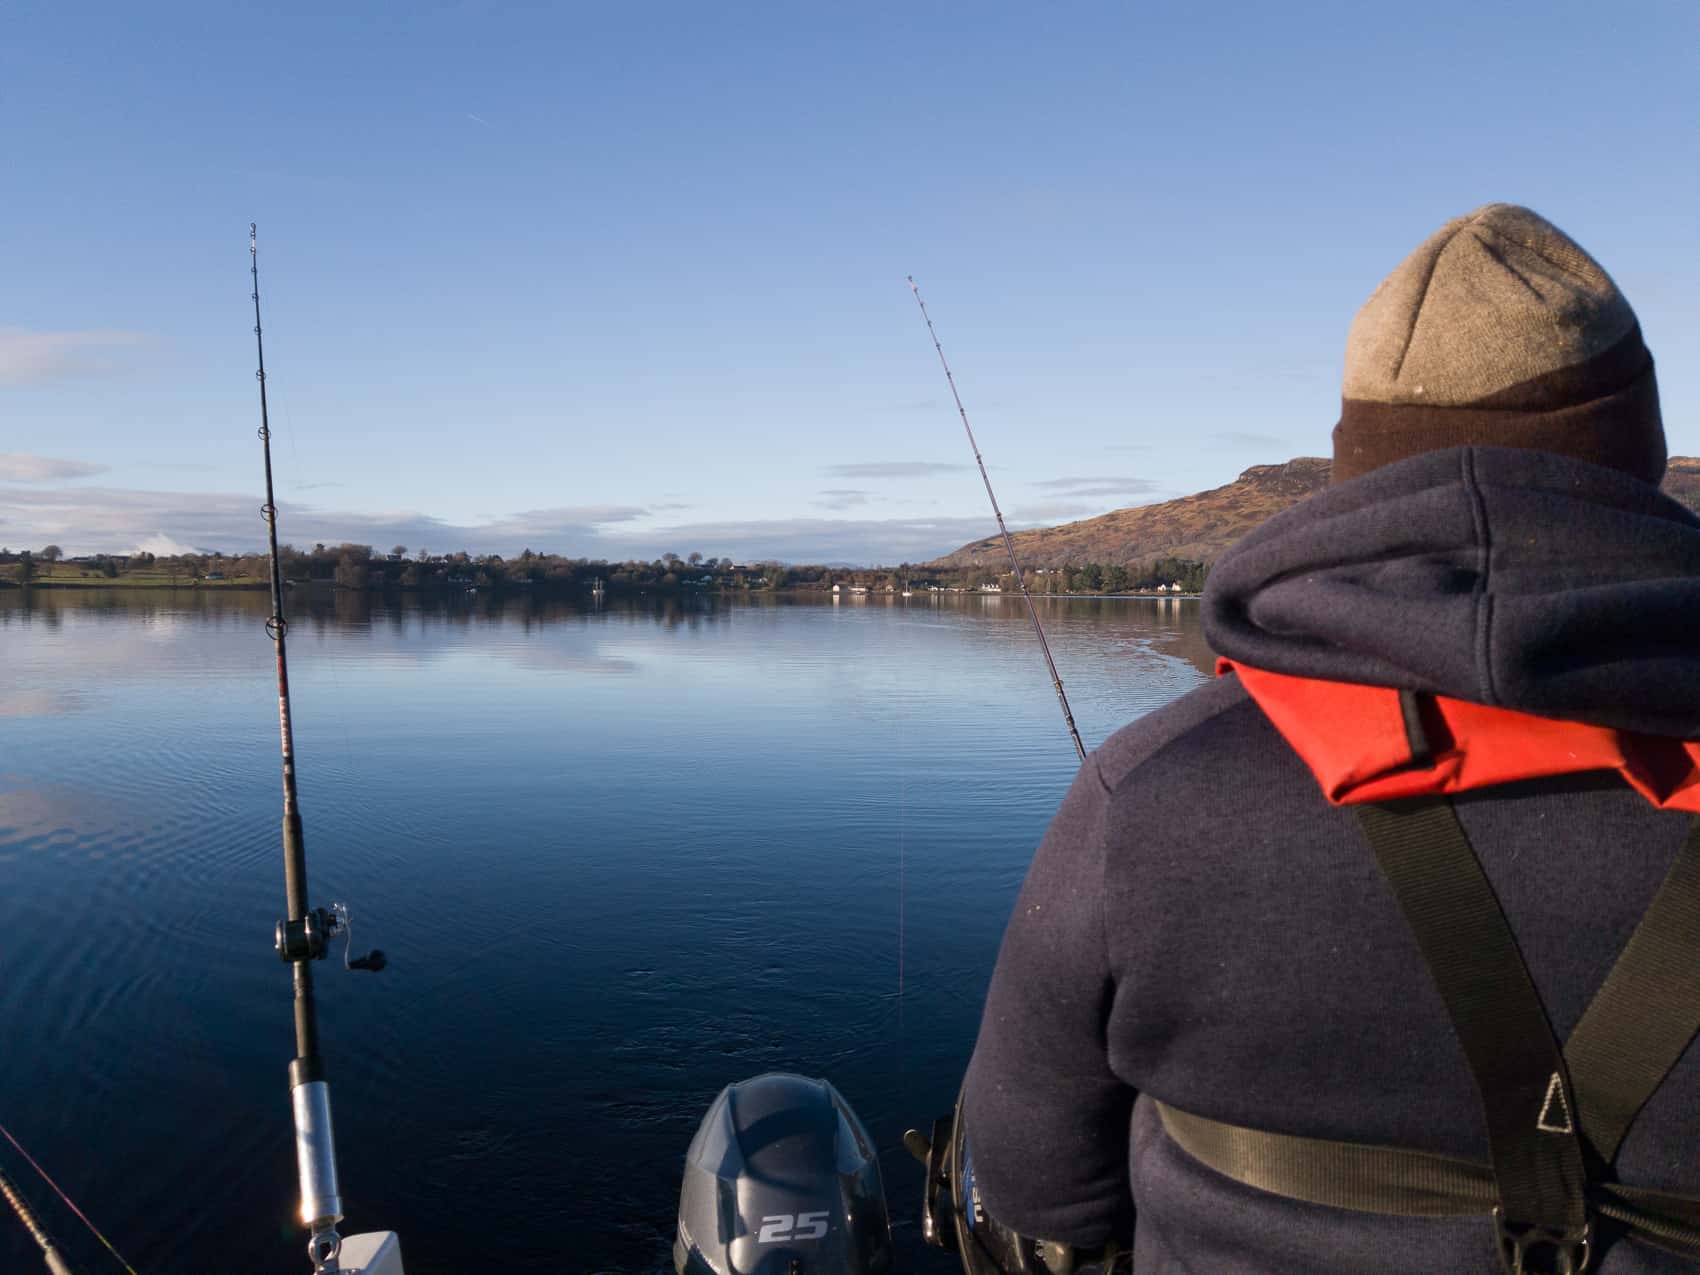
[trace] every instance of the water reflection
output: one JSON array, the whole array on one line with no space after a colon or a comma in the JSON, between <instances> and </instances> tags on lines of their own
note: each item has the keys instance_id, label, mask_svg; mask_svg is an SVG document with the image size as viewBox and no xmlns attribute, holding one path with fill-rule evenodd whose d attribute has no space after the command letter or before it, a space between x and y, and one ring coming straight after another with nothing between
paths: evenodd
<instances>
[{"instance_id":1,"label":"water reflection","mask_svg":"<svg viewBox=\"0 0 1700 1275\"><path fill-rule=\"evenodd\" d=\"M665 628L695 627L723 620L739 611L826 607L840 602L829 594L731 595L694 592L614 594L601 601L531 595L521 590L469 594L448 592L390 593L302 587L289 590L286 607L292 621L317 631L361 629L380 624L397 633L432 622L469 628L483 623L512 624L529 633L534 627L601 616L648 620ZM0 626L32 622L56 627L67 619L124 621L182 616L202 622L263 621L270 609L269 595L260 589L0 589ZM1210 673L1213 660L1203 642L1196 600L1160 598L1039 597L1034 602L1047 632L1083 624L1101 635L1106 625L1159 638L1202 672ZM874 593L850 597L842 605L858 610L887 612L914 618L936 615L1019 627L1030 624L1023 602L1015 595L917 594L912 597Z\"/></svg>"},{"instance_id":2,"label":"water reflection","mask_svg":"<svg viewBox=\"0 0 1700 1275\"><path fill-rule=\"evenodd\" d=\"M82 693L71 690L40 690L15 689L0 695L0 718L46 716L74 712L84 706L86 699Z\"/></svg>"}]
</instances>

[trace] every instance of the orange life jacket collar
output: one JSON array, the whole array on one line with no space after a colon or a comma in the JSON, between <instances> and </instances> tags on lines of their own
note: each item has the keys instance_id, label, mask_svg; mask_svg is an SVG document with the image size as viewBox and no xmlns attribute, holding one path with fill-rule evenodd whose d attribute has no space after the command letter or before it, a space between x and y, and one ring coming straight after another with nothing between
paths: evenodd
<instances>
[{"instance_id":1,"label":"orange life jacket collar","mask_svg":"<svg viewBox=\"0 0 1700 1275\"><path fill-rule=\"evenodd\" d=\"M1700 741L1635 734L1583 723L1541 717L1440 696L1422 696L1424 736L1428 755L1417 757L1398 690L1282 675L1219 659L1217 673L1235 672L1250 696L1309 767L1330 803L1342 805L1425 795L1451 794L1521 780L1603 770L1614 771L1656 807L1700 813Z\"/></svg>"}]
</instances>

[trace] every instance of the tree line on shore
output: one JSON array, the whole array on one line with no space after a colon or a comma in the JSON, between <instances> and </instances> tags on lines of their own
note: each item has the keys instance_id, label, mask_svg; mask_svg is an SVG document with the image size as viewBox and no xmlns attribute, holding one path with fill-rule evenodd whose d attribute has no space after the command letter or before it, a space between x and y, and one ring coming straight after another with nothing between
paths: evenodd
<instances>
[{"instance_id":1,"label":"tree line on shore","mask_svg":"<svg viewBox=\"0 0 1700 1275\"><path fill-rule=\"evenodd\" d=\"M512 588L577 593L602 585L606 590L699 589L750 591L865 589L875 592L936 589L1013 592L1019 587L1013 574L984 568L913 565L861 568L757 562L670 553L650 561L592 560L524 550L518 556L441 554L396 544L387 553L366 544L318 544L306 551L287 544L278 551L285 580L324 583L350 589L419 589ZM35 551L0 548L0 580L18 584L98 584L109 581L165 587L258 586L269 582L269 558L262 554L228 555L221 553L93 555L68 560L56 544ZM1076 566L1027 568L1027 588L1039 594L1110 594L1158 590L1196 592L1202 588L1209 565L1185 559L1165 558L1141 565L1087 563Z\"/></svg>"}]
</instances>

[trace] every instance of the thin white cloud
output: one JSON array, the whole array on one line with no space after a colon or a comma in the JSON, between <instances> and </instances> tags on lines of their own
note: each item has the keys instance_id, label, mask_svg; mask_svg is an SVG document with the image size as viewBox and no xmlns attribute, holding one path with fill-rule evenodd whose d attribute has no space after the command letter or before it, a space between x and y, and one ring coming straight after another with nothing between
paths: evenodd
<instances>
[{"instance_id":1,"label":"thin white cloud","mask_svg":"<svg viewBox=\"0 0 1700 1275\"><path fill-rule=\"evenodd\" d=\"M649 544L690 545L709 555L729 555L740 561L778 560L801 563L849 563L863 565L926 561L948 553L968 542L995 530L988 517L949 518L907 518L876 520L805 518L686 524L645 533L641 541L633 538L631 556L653 557ZM619 542L610 540L610 548L618 548Z\"/></svg>"},{"instance_id":2,"label":"thin white cloud","mask_svg":"<svg viewBox=\"0 0 1700 1275\"><path fill-rule=\"evenodd\" d=\"M865 490L835 488L837 489L823 489L814 503L819 507L837 511L865 504L870 500L872 493Z\"/></svg>"},{"instance_id":3,"label":"thin white cloud","mask_svg":"<svg viewBox=\"0 0 1700 1275\"><path fill-rule=\"evenodd\" d=\"M264 525L252 496L226 493L143 491L125 488L13 488L0 505L0 544L25 545L59 542L70 552L123 552L135 546L142 527L178 545L237 552L257 550L265 541ZM328 510L289 502L279 506L280 538L296 544L355 542L385 548L398 542L438 551L516 552L525 545L572 554L586 553L601 540L603 527L629 522L649 513L641 507L605 505L549 508L525 511L476 524L458 524L416 511L360 512Z\"/></svg>"},{"instance_id":4,"label":"thin white cloud","mask_svg":"<svg viewBox=\"0 0 1700 1275\"><path fill-rule=\"evenodd\" d=\"M149 553L162 557L198 552L193 546L182 543L161 532L142 539L125 552L126 556L144 553Z\"/></svg>"},{"instance_id":5,"label":"thin white cloud","mask_svg":"<svg viewBox=\"0 0 1700 1275\"><path fill-rule=\"evenodd\" d=\"M968 467L962 464L918 461L895 461L891 462L856 463L829 466L823 471L830 477L868 479L895 479L925 477L958 472Z\"/></svg>"},{"instance_id":6,"label":"thin white cloud","mask_svg":"<svg viewBox=\"0 0 1700 1275\"><path fill-rule=\"evenodd\" d=\"M935 558L994 530L988 517L882 519L812 518L685 523L645 528L633 526L656 511L636 506L570 506L528 510L475 523L457 523L415 511L351 512L286 502L279 509L280 538L299 547L346 542L370 544L381 551L396 543L440 553L460 551L514 555L524 548L579 557L651 560L667 551L692 551L744 560L775 558L792 562L894 563ZM0 544L26 547L58 542L71 554L193 546L198 551L257 552L266 536L251 494L141 491L123 488L11 488L0 505Z\"/></svg>"},{"instance_id":7,"label":"thin white cloud","mask_svg":"<svg viewBox=\"0 0 1700 1275\"><path fill-rule=\"evenodd\" d=\"M134 350L153 341L147 334L120 330L36 331L14 327L0 327L0 386L21 387L81 377L118 375L132 369Z\"/></svg>"},{"instance_id":8,"label":"thin white cloud","mask_svg":"<svg viewBox=\"0 0 1700 1275\"><path fill-rule=\"evenodd\" d=\"M85 477L106 471L109 467L105 465L24 453L0 453L0 482L37 482L60 481Z\"/></svg>"},{"instance_id":9,"label":"thin white cloud","mask_svg":"<svg viewBox=\"0 0 1700 1275\"><path fill-rule=\"evenodd\" d=\"M1108 496L1113 497L1149 494L1157 490L1158 484L1152 479L1127 476L1081 476L1077 477L1063 477L1035 482L1033 486L1045 489L1059 496Z\"/></svg>"},{"instance_id":10,"label":"thin white cloud","mask_svg":"<svg viewBox=\"0 0 1700 1275\"><path fill-rule=\"evenodd\" d=\"M526 511L481 525L480 530L496 535L541 530L567 531L585 527L601 527L609 524L628 522L645 517L650 511L644 507L630 506L596 505L560 507Z\"/></svg>"}]
</instances>

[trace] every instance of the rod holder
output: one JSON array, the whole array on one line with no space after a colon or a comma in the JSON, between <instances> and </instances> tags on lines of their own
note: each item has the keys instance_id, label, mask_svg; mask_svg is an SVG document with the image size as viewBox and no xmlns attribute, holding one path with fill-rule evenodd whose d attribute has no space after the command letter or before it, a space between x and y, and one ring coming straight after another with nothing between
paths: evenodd
<instances>
[{"instance_id":1,"label":"rod holder","mask_svg":"<svg viewBox=\"0 0 1700 1275\"><path fill-rule=\"evenodd\" d=\"M301 1198L300 1217L302 1224L316 1231L333 1226L344 1217L338 1178L327 1082L321 1080L302 1083L291 1089Z\"/></svg>"}]
</instances>

